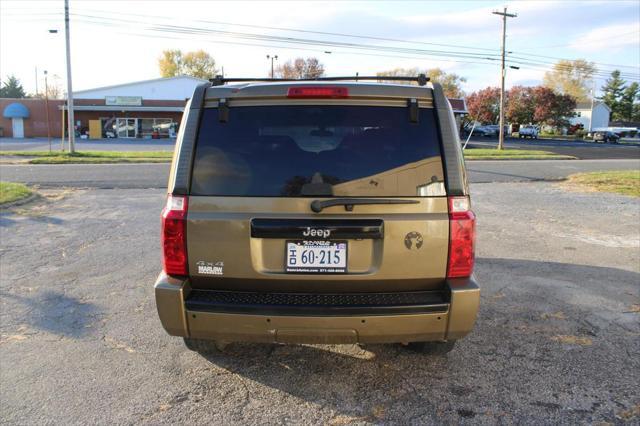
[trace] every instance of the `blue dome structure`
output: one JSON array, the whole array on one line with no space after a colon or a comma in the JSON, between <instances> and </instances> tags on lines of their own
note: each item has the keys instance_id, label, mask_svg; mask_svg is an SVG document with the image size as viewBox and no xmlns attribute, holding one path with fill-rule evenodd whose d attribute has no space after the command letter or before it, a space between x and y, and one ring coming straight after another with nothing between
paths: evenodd
<instances>
[{"instance_id":1,"label":"blue dome structure","mask_svg":"<svg viewBox=\"0 0 640 426\"><path fill-rule=\"evenodd\" d=\"M25 105L18 103L11 103L4 109L3 114L3 118L29 118L30 114L29 109Z\"/></svg>"}]
</instances>

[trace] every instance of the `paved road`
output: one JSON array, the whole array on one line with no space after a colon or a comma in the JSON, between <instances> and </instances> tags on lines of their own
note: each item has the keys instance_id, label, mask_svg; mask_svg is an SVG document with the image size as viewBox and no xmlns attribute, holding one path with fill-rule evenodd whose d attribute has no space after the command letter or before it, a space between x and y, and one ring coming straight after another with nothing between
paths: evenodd
<instances>
[{"instance_id":1,"label":"paved road","mask_svg":"<svg viewBox=\"0 0 640 426\"><path fill-rule=\"evenodd\" d=\"M547 140L507 139L504 144L508 148L532 150L541 150L553 152L558 154L575 156L580 159L640 159L640 143L632 144L599 144L591 142L556 140ZM479 148L495 148L497 145L497 140L493 139L479 138L472 138L469 143L468 149Z\"/></svg>"},{"instance_id":2,"label":"paved road","mask_svg":"<svg viewBox=\"0 0 640 426\"><path fill-rule=\"evenodd\" d=\"M576 156L581 159L617 159L640 158L640 143L632 145L628 144L615 145L611 144L597 144L589 142L580 142L560 140L538 140L534 141L514 139L506 139L506 146L521 149L542 149L560 154ZM77 139L77 150L129 151L171 151L174 147L174 140L166 139L157 140L123 139L83 140ZM48 150L48 143L46 138L20 139L0 138L0 150L33 150L44 151ZM469 147L485 148L497 146L497 139L477 138L470 140ZM53 139L54 150L60 146L60 139Z\"/></svg>"},{"instance_id":3,"label":"paved road","mask_svg":"<svg viewBox=\"0 0 640 426\"><path fill-rule=\"evenodd\" d=\"M0 179L5 180L51 187L60 186L108 188L166 188L169 168L169 164L124 164L84 165L72 164L70 165L0 165ZM640 160L583 160L579 161L549 160L539 161L469 161L468 166L470 181L475 183L486 182L512 182L562 179L570 174L584 171L640 169Z\"/></svg>"},{"instance_id":4,"label":"paved road","mask_svg":"<svg viewBox=\"0 0 640 426\"><path fill-rule=\"evenodd\" d=\"M632 311L640 304L640 202L634 198L605 194L563 192L555 183L473 184L474 207L479 216L477 277L482 285L481 309L475 330L445 359L425 357L395 345L348 346L231 344L225 357L207 359L186 350L179 339L166 335L157 319L152 284L160 268L158 217L164 198L162 190L90 190L74 192L63 198L24 207L0 214L0 417L5 424L308 424L312 425L387 424L639 424L640 395L640 314Z\"/></svg>"},{"instance_id":5,"label":"paved road","mask_svg":"<svg viewBox=\"0 0 640 426\"><path fill-rule=\"evenodd\" d=\"M150 139L110 139L90 140L76 139L76 149L80 151L173 151L175 143L175 139L160 139L156 140ZM15 138L0 138L0 150L5 151L49 151L49 144L47 138L13 139ZM59 137L52 139L52 149L59 150L61 145Z\"/></svg>"},{"instance_id":6,"label":"paved road","mask_svg":"<svg viewBox=\"0 0 640 426\"><path fill-rule=\"evenodd\" d=\"M570 174L585 172L612 170L640 170L640 158L630 160L547 160L525 161L467 161L467 168L471 183L496 182L521 182L547 180L558 180L566 178Z\"/></svg>"}]
</instances>

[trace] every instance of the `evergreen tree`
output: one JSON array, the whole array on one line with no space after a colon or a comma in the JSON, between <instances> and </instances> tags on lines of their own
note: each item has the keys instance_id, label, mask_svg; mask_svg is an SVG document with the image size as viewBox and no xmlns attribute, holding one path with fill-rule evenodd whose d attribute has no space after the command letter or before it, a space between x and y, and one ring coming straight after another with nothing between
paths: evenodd
<instances>
[{"instance_id":1,"label":"evergreen tree","mask_svg":"<svg viewBox=\"0 0 640 426\"><path fill-rule=\"evenodd\" d=\"M622 116L621 118L625 121L629 121L629 122L638 120L640 117L637 116L640 98L640 85L636 82L634 82L625 88L620 100L620 105Z\"/></svg>"},{"instance_id":2,"label":"evergreen tree","mask_svg":"<svg viewBox=\"0 0 640 426\"><path fill-rule=\"evenodd\" d=\"M0 98L25 98L26 94L19 80L15 76L11 75L7 79L0 87Z\"/></svg>"},{"instance_id":3,"label":"evergreen tree","mask_svg":"<svg viewBox=\"0 0 640 426\"><path fill-rule=\"evenodd\" d=\"M600 98L611 110L611 120L615 121L623 119L624 114L622 102L621 103L625 88L625 81L620 76L620 71L615 69L612 73L610 78L606 80L606 84L602 88L603 94Z\"/></svg>"}]
</instances>

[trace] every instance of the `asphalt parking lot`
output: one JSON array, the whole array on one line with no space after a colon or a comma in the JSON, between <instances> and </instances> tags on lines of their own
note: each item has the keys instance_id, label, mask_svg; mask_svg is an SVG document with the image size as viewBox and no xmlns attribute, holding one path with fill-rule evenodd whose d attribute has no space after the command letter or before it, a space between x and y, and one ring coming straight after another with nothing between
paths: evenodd
<instances>
[{"instance_id":1,"label":"asphalt parking lot","mask_svg":"<svg viewBox=\"0 0 640 426\"><path fill-rule=\"evenodd\" d=\"M0 178L5 181L18 182L45 187L100 188L104 189L121 188L166 188L170 166L167 162L155 164L76 164L54 165L0 165ZM640 159L618 159L616 160L550 160L522 161L518 160L500 161L467 161L468 180L473 183L504 182L528 182L561 180L574 173L615 170L640 170Z\"/></svg>"},{"instance_id":2,"label":"asphalt parking lot","mask_svg":"<svg viewBox=\"0 0 640 426\"><path fill-rule=\"evenodd\" d=\"M207 424L326 424L333 425L383 423L397 424L640 423L640 243L640 201L635 197L567 191L556 182L473 184L479 234L477 276L482 286L481 309L476 328L447 358L432 358L407 351L401 346L286 346L231 344L226 357L207 359L186 350L179 339L165 335L156 315L152 284L160 268L158 215L164 199L163 189L96 189L51 191L48 198L0 214L0 417L3 423L36 424Z\"/></svg>"}]
</instances>

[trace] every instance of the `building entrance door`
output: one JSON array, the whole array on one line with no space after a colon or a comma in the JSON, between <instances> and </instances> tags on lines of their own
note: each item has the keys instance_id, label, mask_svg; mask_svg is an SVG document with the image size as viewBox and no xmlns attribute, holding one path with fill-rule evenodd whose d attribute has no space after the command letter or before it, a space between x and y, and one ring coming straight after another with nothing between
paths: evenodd
<instances>
[{"instance_id":1,"label":"building entrance door","mask_svg":"<svg viewBox=\"0 0 640 426\"><path fill-rule=\"evenodd\" d=\"M117 138L135 138L137 135L137 119L131 118L117 118L116 122Z\"/></svg>"},{"instance_id":2,"label":"building entrance door","mask_svg":"<svg viewBox=\"0 0 640 426\"><path fill-rule=\"evenodd\" d=\"M24 138L24 129L23 118L12 118L12 133L14 138Z\"/></svg>"}]
</instances>

